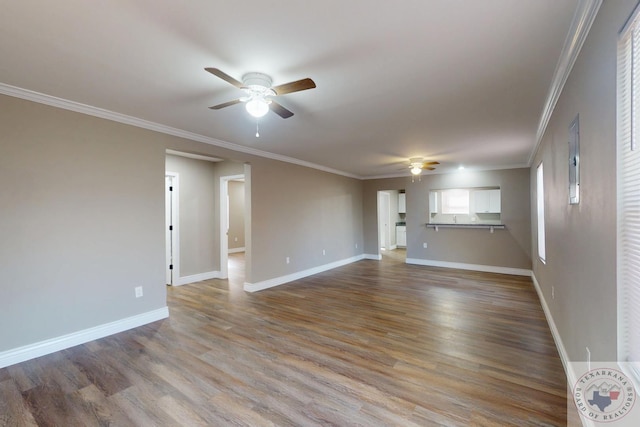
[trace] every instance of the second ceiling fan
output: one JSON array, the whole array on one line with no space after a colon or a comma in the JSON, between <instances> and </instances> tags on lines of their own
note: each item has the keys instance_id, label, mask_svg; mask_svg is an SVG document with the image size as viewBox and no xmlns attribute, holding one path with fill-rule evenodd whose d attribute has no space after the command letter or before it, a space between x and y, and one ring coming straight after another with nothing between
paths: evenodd
<instances>
[{"instance_id":1,"label":"second ceiling fan","mask_svg":"<svg viewBox=\"0 0 640 427\"><path fill-rule=\"evenodd\" d=\"M312 79L307 78L276 86L272 86L272 80L268 75L261 73L253 72L245 74L240 82L217 68L205 68L205 70L245 92L245 96L241 97L237 99L209 107L211 109L217 110L240 103L246 103L246 109L253 117L262 117L270 110L285 119L295 114L272 99L274 97L290 93L311 89L316 87L315 83Z\"/></svg>"}]
</instances>

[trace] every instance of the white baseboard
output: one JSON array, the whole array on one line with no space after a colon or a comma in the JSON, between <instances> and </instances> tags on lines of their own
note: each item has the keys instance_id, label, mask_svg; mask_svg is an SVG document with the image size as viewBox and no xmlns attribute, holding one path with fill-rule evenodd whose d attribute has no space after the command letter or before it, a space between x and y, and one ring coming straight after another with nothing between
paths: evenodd
<instances>
[{"instance_id":1,"label":"white baseboard","mask_svg":"<svg viewBox=\"0 0 640 427\"><path fill-rule=\"evenodd\" d=\"M158 309L123 319L76 332L70 334L5 351L0 353L0 368L19 363L59 351L131 329L169 317L168 306Z\"/></svg>"},{"instance_id":2,"label":"white baseboard","mask_svg":"<svg viewBox=\"0 0 640 427\"><path fill-rule=\"evenodd\" d=\"M254 292L266 289L316 274L339 267L364 259L365 255L359 255L357 256L334 262L294 273L255 283L251 283L245 282L244 286L244 290L248 292Z\"/></svg>"},{"instance_id":3,"label":"white baseboard","mask_svg":"<svg viewBox=\"0 0 640 427\"><path fill-rule=\"evenodd\" d=\"M382 259L382 255L380 254L364 254L363 257L364 259L375 260L380 260Z\"/></svg>"},{"instance_id":4,"label":"white baseboard","mask_svg":"<svg viewBox=\"0 0 640 427\"><path fill-rule=\"evenodd\" d=\"M179 286L205 280L215 279L221 277L220 271L211 271L209 272L201 273L193 275L180 277L171 285L175 286Z\"/></svg>"},{"instance_id":5,"label":"white baseboard","mask_svg":"<svg viewBox=\"0 0 640 427\"><path fill-rule=\"evenodd\" d=\"M525 269L507 267L472 264L452 262L420 259L407 258L405 263L410 264L457 269L504 274L524 276L531 276L532 274L531 270Z\"/></svg>"},{"instance_id":6,"label":"white baseboard","mask_svg":"<svg viewBox=\"0 0 640 427\"><path fill-rule=\"evenodd\" d=\"M238 248L232 248L228 249L228 254L235 253L245 252L245 247L240 247Z\"/></svg>"},{"instance_id":7,"label":"white baseboard","mask_svg":"<svg viewBox=\"0 0 640 427\"><path fill-rule=\"evenodd\" d=\"M553 318L548 305L545 299L538 281L533 273L531 275L533 282L535 288L542 306L547 322L549 325L551 332L562 362L568 379L570 384L574 384L577 378L571 367L567 352Z\"/></svg>"},{"instance_id":8,"label":"white baseboard","mask_svg":"<svg viewBox=\"0 0 640 427\"><path fill-rule=\"evenodd\" d=\"M568 389L572 390L573 386L576 382L578 377L569 358L561 336L558 330L550 310L540 286L533 272L531 274L534 287L537 293L553 338L563 366L569 387ZM589 419L578 415L577 415L581 420L583 427L595 427L595 423ZM568 404L568 409L571 408L573 396L569 393L567 397L569 399Z\"/></svg>"}]
</instances>

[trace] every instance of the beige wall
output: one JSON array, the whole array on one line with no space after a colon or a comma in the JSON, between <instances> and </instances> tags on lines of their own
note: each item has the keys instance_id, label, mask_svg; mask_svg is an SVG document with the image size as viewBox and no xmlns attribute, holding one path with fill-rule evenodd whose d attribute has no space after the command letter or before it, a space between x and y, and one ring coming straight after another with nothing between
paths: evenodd
<instances>
[{"instance_id":1,"label":"beige wall","mask_svg":"<svg viewBox=\"0 0 640 427\"><path fill-rule=\"evenodd\" d=\"M521 269L531 269L531 257L529 168L505 170L426 175L412 183L410 178L401 178L370 180L365 182L364 202L365 254L377 254L376 195L377 190L398 189L406 189L407 258L414 259ZM433 229L427 229L429 191L434 189L478 187L492 187L497 186L501 187L502 205L501 221L506 225L506 230L497 230L492 234L483 229L441 229L437 232ZM427 242L428 247L424 249L423 242Z\"/></svg>"},{"instance_id":2,"label":"beige wall","mask_svg":"<svg viewBox=\"0 0 640 427\"><path fill-rule=\"evenodd\" d=\"M617 357L616 249L616 75L617 35L635 6L636 0L604 1L602 6L568 80L553 114L531 170L533 230L533 253L537 255L535 199L535 168L540 162L544 162L546 241L546 264L541 263L534 255L533 269L569 357L573 361L586 360L586 347L590 348L592 360L611 361ZM581 192L579 205L568 205L568 127L578 113L580 117L580 158ZM555 299L551 296L555 287Z\"/></svg>"},{"instance_id":3,"label":"beige wall","mask_svg":"<svg viewBox=\"0 0 640 427\"><path fill-rule=\"evenodd\" d=\"M145 130L5 96L0 96L0 180L5 183L0 198L1 221L0 268L2 272L0 312L0 352L162 308L166 306L164 238L164 139L168 138ZM143 286L144 297L135 299L135 286Z\"/></svg>"},{"instance_id":4,"label":"beige wall","mask_svg":"<svg viewBox=\"0 0 640 427\"><path fill-rule=\"evenodd\" d=\"M229 221L228 244L228 249L239 249L245 247L245 186L244 182L236 181L231 181L228 183L229 205Z\"/></svg>"},{"instance_id":5,"label":"beige wall","mask_svg":"<svg viewBox=\"0 0 640 427\"><path fill-rule=\"evenodd\" d=\"M218 157L230 160L217 165L214 202L219 196L219 177L244 173L246 177L247 208L251 214L248 220L246 281L253 283L323 265L362 253L362 181L167 135L15 98L0 95L0 177L6 184L0 198L2 242L0 246L0 269L3 273L0 303L0 324L12 326L0 329L0 352L35 343L166 307L165 266L164 183L166 149ZM134 286L144 286L144 298L134 298ZM219 262L219 247L207 248ZM219 226L214 232L214 241L220 242ZM284 264L285 256L291 256L291 264ZM219 224L219 213L213 223Z\"/></svg>"},{"instance_id":6,"label":"beige wall","mask_svg":"<svg viewBox=\"0 0 640 427\"><path fill-rule=\"evenodd\" d=\"M265 159L256 159L251 165L251 239L253 283L290 274L362 254L362 181L286 163L276 162ZM290 264L286 264L285 257L290 257ZM261 230L260 240L255 230ZM324 248L326 255L321 255Z\"/></svg>"}]
</instances>

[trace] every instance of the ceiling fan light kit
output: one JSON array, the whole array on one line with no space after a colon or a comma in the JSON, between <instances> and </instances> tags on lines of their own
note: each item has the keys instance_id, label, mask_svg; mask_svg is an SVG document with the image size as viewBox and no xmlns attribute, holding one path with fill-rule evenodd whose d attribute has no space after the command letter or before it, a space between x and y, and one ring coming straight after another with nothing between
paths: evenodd
<instances>
[{"instance_id":1,"label":"ceiling fan light kit","mask_svg":"<svg viewBox=\"0 0 640 427\"><path fill-rule=\"evenodd\" d=\"M272 79L267 75L262 73L253 72L245 74L242 78L242 86L250 90L261 91L269 90L272 96L276 93L271 89L272 83Z\"/></svg>"},{"instance_id":2,"label":"ceiling fan light kit","mask_svg":"<svg viewBox=\"0 0 640 427\"><path fill-rule=\"evenodd\" d=\"M274 101L270 98L290 93L311 89L316 87L315 82L309 78L307 78L273 87L271 78L266 74L255 72L251 72L244 75L241 82L230 76L217 68L205 68L206 71L216 76L243 91L246 95L235 100L216 105L208 108L216 110L240 103L245 103L245 109L252 117L259 118L265 116L270 110L285 119L294 115L294 113Z\"/></svg>"},{"instance_id":3,"label":"ceiling fan light kit","mask_svg":"<svg viewBox=\"0 0 640 427\"><path fill-rule=\"evenodd\" d=\"M410 166L410 170L413 175L420 175L422 171L423 162L423 158L411 158L409 161Z\"/></svg>"},{"instance_id":4,"label":"ceiling fan light kit","mask_svg":"<svg viewBox=\"0 0 640 427\"><path fill-rule=\"evenodd\" d=\"M434 166L440 163L436 161L431 161L425 163L424 158L420 157L409 158L409 168L411 173L412 179L412 183L417 175L419 181L421 177L422 170L435 170Z\"/></svg>"},{"instance_id":5,"label":"ceiling fan light kit","mask_svg":"<svg viewBox=\"0 0 640 427\"><path fill-rule=\"evenodd\" d=\"M253 117L258 118L265 116L269 110L269 103L265 99L257 98L253 98L246 103L245 106L246 111Z\"/></svg>"}]
</instances>

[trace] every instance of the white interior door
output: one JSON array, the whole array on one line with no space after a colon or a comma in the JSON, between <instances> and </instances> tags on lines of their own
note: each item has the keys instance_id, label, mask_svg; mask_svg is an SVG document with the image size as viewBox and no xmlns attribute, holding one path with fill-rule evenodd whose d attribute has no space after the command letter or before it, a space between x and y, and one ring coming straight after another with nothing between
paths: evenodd
<instances>
[{"instance_id":1,"label":"white interior door","mask_svg":"<svg viewBox=\"0 0 640 427\"><path fill-rule=\"evenodd\" d=\"M234 175L230 176L224 176L220 177L220 279L228 279L228 241L229 219L229 200L228 185L229 181L235 180L244 179L246 175Z\"/></svg>"},{"instance_id":2,"label":"white interior door","mask_svg":"<svg viewBox=\"0 0 640 427\"><path fill-rule=\"evenodd\" d=\"M378 194L378 217L379 239L380 249L389 250L390 248L391 231L390 226L390 194L381 190Z\"/></svg>"},{"instance_id":3,"label":"white interior door","mask_svg":"<svg viewBox=\"0 0 640 427\"><path fill-rule=\"evenodd\" d=\"M166 283L170 285L174 284L179 278L179 234L178 225L179 221L178 202L179 197L178 188L178 173L166 172L165 175L165 248L166 260L165 264L166 274Z\"/></svg>"},{"instance_id":4,"label":"white interior door","mask_svg":"<svg viewBox=\"0 0 640 427\"><path fill-rule=\"evenodd\" d=\"M165 206L166 242L165 246L166 250L166 284L172 284L172 250L173 232L172 209L173 176L165 176Z\"/></svg>"}]
</instances>

